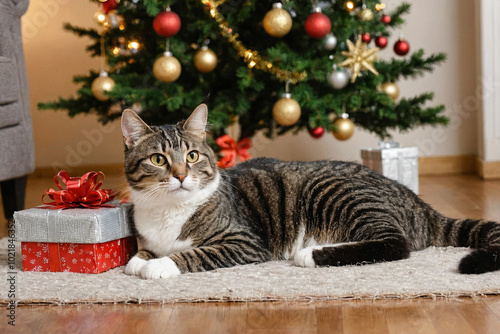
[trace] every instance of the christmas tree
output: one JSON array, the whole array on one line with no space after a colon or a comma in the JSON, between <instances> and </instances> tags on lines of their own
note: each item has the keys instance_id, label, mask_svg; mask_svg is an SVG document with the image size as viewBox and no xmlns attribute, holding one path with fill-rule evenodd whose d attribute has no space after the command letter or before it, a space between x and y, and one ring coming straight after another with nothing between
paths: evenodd
<instances>
[{"instance_id":1,"label":"christmas tree","mask_svg":"<svg viewBox=\"0 0 500 334\"><path fill-rule=\"evenodd\" d=\"M426 56L422 49L410 54L410 44L401 36L390 36L404 22L402 17L410 11L410 4L404 3L395 8L385 8L384 4L374 0L354 1L329 1L291 0L282 2L241 0L106 0L93 1L100 4L96 17L96 28L84 28L66 24L64 28L81 36L90 37L93 42L87 48L91 55L102 57L102 70L91 69L87 75L76 75L73 80L81 85L76 97L38 104L39 109L65 109L71 117L80 113L96 113L103 124L118 118L124 108L132 108L149 124L171 124L186 118L200 102L209 104L209 118L212 146L218 152L223 137L231 124L239 123L245 144L259 130L270 136L308 129L313 137L319 137L329 130L341 141L351 137L355 125L376 134L382 139L390 138L390 130L406 131L424 125L444 125L449 121L442 113L445 107L425 105L434 97L431 92L408 98L398 98L397 80L416 77L430 71L446 58L442 53ZM390 44L394 49L393 59L378 59L377 52Z\"/></svg>"}]
</instances>

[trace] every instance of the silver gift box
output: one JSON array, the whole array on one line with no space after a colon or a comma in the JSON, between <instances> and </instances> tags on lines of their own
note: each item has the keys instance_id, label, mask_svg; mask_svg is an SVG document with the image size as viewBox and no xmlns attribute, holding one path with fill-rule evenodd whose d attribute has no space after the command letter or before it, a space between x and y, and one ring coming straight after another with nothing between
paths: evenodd
<instances>
[{"instance_id":1,"label":"silver gift box","mask_svg":"<svg viewBox=\"0 0 500 334\"><path fill-rule=\"evenodd\" d=\"M368 167L391 179L395 180L408 187L417 194L419 190L418 177L418 147L394 147L390 148L366 149L361 150L361 155L363 160L363 164Z\"/></svg>"},{"instance_id":2,"label":"silver gift box","mask_svg":"<svg viewBox=\"0 0 500 334\"><path fill-rule=\"evenodd\" d=\"M112 207L102 207L93 209L83 208L57 209L47 209L43 206L15 212L14 216L16 240L24 242L74 243L102 243L134 235L127 218L128 204Z\"/></svg>"}]
</instances>

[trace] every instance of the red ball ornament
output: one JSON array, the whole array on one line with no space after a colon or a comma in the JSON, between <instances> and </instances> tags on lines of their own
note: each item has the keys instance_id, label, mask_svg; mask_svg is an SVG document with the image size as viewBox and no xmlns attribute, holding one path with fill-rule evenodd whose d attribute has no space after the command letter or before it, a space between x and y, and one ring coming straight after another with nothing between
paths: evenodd
<instances>
[{"instance_id":1,"label":"red ball ornament","mask_svg":"<svg viewBox=\"0 0 500 334\"><path fill-rule=\"evenodd\" d=\"M384 15L386 14L382 15L381 20L381 22L387 25L388 24L391 22L391 17L388 15Z\"/></svg>"},{"instance_id":2,"label":"red ball ornament","mask_svg":"<svg viewBox=\"0 0 500 334\"><path fill-rule=\"evenodd\" d=\"M167 10L160 12L155 18L153 22L153 27L157 34L163 37L171 37L178 33L181 27L181 21L179 16L175 13L171 11L167 7Z\"/></svg>"},{"instance_id":3,"label":"red ball ornament","mask_svg":"<svg viewBox=\"0 0 500 334\"><path fill-rule=\"evenodd\" d=\"M325 129L322 127L317 127L313 129L308 129L309 134L314 138L317 139L323 136L324 132L325 134Z\"/></svg>"},{"instance_id":4,"label":"red ball ornament","mask_svg":"<svg viewBox=\"0 0 500 334\"><path fill-rule=\"evenodd\" d=\"M394 45L394 52L399 55L402 56L406 55L410 51L410 47L408 42L400 38Z\"/></svg>"},{"instance_id":5,"label":"red ball ornament","mask_svg":"<svg viewBox=\"0 0 500 334\"><path fill-rule=\"evenodd\" d=\"M388 42L387 38L384 36L380 36L375 39L375 45L381 49L383 49L387 46Z\"/></svg>"},{"instance_id":6,"label":"red ball ornament","mask_svg":"<svg viewBox=\"0 0 500 334\"><path fill-rule=\"evenodd\" d=\"M102 3L102 8L104 13L107 14L111 11L117 8L117 4L116 0L107 0L107 1Z\"/></svg>"},{"instance_id":7,"label":"red ball ornament","mask_svg":"<svg viewBox=\"0 0 500 334\"><path fill-rule=\"evenodd\" d=\"M363 42L368 44L368 42L369 44L371 40L371 36L370 33L363 33L362 36L362 40Z\"/></svg>"},{"instance_id":8,"label":"red ball ornament","mask_svg":"<svg viewBox=\"0 0 500 334\"><path fill-rule=\"evenodd\" d=\"M331 23L330 19L326 15L322 13L320 8L316 8L314 13L313 13L306 19L305 24L305 30L308 35L313 38L317 39L321 39L325 37L331 30Z\"/></svg>"}]
</instances>

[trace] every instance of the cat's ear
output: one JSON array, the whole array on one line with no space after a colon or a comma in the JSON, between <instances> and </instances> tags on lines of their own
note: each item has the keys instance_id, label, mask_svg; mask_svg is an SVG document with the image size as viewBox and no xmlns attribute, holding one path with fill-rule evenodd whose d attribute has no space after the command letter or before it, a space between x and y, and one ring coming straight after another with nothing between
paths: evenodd
<instances>
[{"instance_id":1,"label":"cat's ear","mask_svg":"<svg viewBox=\"0 0 500 334\"><path fill-rule=\"evenodd\" d=\"M191 134L197 138L201 141L204 141L206 137L206 133L205 131L207 123L208 113L208 109L205 104L201 104L194 110L190 116L185 122L183 126L183 129Z\"/></svg>"},{"instance_id":2,"label":"cat's ear","mask_svg":"<svg viewBox=\"0 0 500 334\"><path fill-rule=\"evenodd\" d=\"M133 110L129 109L125 109L122 114L121 121L121 126L122 132L124 139L125 145L129 148L133 146L137 141L141 137L149 133L152 133L153 131Z\"/></svg>"}]
</instances>

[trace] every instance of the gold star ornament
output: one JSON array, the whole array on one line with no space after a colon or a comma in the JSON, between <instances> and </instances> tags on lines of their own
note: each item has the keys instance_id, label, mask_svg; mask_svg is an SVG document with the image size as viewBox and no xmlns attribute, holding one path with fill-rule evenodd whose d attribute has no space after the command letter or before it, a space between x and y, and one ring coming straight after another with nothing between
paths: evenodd
<instances>
[{"instance_id":1,"label":"gold star ornament","mask_svg":"<svg viewBox=\"0 0 500 334\"><path fill-rule=\"evenodd\" d=\"M376 47L371 49L367 49L367 44L362 41L361 35L358 35L357 40L355 45L349 40L346 41L347 45L349 51L342 51L342 55L346 56L348 58L338 65L349 68L351 72L351 83L354 83L356 79L360 74L361 70L368 70L376 75L379 74L373 66L373 61L377 60L377 56L376 52L380 49Z\"/></svg>"}]
</instances>

